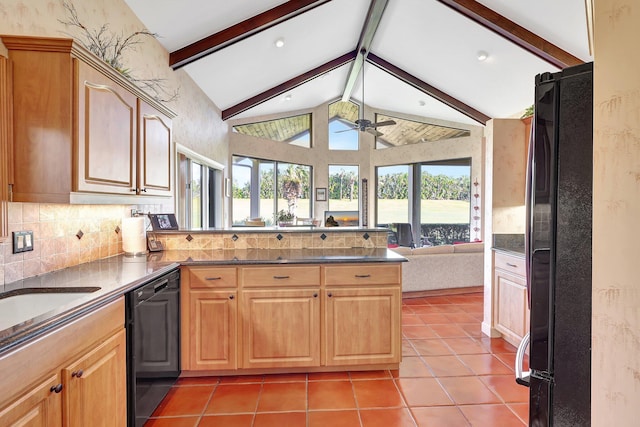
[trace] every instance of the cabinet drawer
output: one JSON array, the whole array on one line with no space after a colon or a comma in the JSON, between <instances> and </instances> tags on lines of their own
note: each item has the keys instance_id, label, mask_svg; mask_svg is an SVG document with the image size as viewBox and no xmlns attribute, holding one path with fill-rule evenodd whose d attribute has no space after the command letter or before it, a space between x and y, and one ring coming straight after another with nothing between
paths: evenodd
<instances>
[{"instance_id":1,"label":"cabinet drawer","mask_svg":"<svg viewBox=\"0 0 640 427\"><path fill-rule=\"evenodd\" d=\"M240 281L244 287L275 286L320 286L320 266L262 266L260 267L245 267L240 270Z\"/></svg>"},{"instance_id":2,"label":"cabinet drawer","mask_svg":"<svg viewBox=\"0 0 640 427\"><path fill-rule=\"evenodd\" d=\"M524 257L520 257L508 255L503 253L494 252L494 260L495 268L505 270L517 275L526 276L525 261Z\"/></svg>"},{"instance_id":3,"label":"cabinet drawer","mask_svg":"<svg viewBox=\"0 0 640 427\"><path fill-rule=\"evenodd\" d=\"M237 287L237 271L235 267L188 267L190 288L193 289L230 287Z\"/></svg>"},{"instance_id":4,"label":"cabinet drawer","mask_svg":"<svg viewBox=\"0 0 640 427\"><path fill-rule=\"evenodd\" d=\"M401 284L401 268L399 264L387 265L376 265L359 264L355 265L325 266L325 285L368 285L391 284Z\"/></svg>"}]
</instances>

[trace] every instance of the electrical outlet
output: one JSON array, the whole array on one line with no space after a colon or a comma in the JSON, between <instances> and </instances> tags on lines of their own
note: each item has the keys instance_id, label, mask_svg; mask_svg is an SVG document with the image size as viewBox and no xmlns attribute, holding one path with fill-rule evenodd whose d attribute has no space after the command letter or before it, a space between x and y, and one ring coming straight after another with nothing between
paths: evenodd
<instances>
[{"instance_id":1,"label":"electrical outlet","mask_svg":"<svg viewBox=\"0 0 640 427\"><path fill-rule=\"evenodd\" d=\"M13 238L13 254L29 251L33 251L34 240L33 231L19 231L17 232L12 232Z\"/></svg>"}]
</instances>

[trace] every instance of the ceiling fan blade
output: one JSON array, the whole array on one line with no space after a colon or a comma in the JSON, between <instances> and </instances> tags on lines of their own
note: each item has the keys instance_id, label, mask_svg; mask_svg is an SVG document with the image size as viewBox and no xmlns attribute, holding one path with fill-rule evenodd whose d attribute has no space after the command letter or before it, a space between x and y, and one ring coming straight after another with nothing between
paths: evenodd
<instances>
[{"instance_id":1,"label":"ceiling fan blade","mask_svg":"<svg viewBox=\"0 0 640 427\"><path fill-rule=\"evenodd\" d=\"M355 128L355 127L351 129L348 129L340 130L333 132L336 133L341 133L349 131L357 130L359 128Z\"/></svg>"},{"instance_id":2,"label":"ceiling fan blade","mask_svg":"<svg viewBox=\"0 0 640 427\"><path fill-rule=\"evenodd\" d=\"M366 132L371 134L377 137L384 135L384 134L378 131L371 127L364 130L366 131Z\"/></svg>"},{"instance_id":3,"label":"ceiling fan blade","mask_svg":"<svg viewBox=\"0 0 640 427\"><path fill-rule=\"evenodd\" d=\"M378 127L385 126L394 125L397 123L393 120L388 120L386 121L378 122L371 125L373 127Z\"/></svg>"}]
</instances>

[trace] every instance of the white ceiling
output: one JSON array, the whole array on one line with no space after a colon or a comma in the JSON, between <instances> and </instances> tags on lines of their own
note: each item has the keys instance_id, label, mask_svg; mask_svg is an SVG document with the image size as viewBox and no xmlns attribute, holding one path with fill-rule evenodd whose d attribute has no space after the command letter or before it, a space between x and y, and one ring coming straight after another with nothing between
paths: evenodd
<instances>
[{"instance_id":1,"label":"white ceiling","mask_svg":"<svg viewBox=\"0 0 640 427\"><path fill-rule=\"evenodd\" d=\"M556 67L435 0L390 0L372 42L370 52L490 117L511 117L533 103L533 82L536 74L547 71L558 71ZM189 64L184 69L220 109L224 110L356 49L371 0L333 0ZM125 0L148 29L160 35L159 41L171 52L286 2L273 0ZM584 0L478 0L483 4L584 61L590 61ZM389 111L472 124L477 122L368 63L365 67L365 97L367 105ZM309 108L341 97L350 68L348 64L254 107L233 118L243 118ZM362 97L359 78L351 97L359 103ZM476 59L480 49L490 55L483 63ZM284 38L285 46L279 49L274 46L276 38ZM284 99L287 94L292 96L288 102Z\"/></svg>"}]
</instances>

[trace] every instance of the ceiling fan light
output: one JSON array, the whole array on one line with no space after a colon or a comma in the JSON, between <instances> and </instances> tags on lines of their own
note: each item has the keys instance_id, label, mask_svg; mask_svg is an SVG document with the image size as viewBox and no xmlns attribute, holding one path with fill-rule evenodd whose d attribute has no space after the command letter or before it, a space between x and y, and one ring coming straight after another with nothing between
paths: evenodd
<instances>
[{"instance_id":1,"label":"ceiling fan light","mask_svg":"<svg viewBox=\"0 0 640 427\"><path fill-rule=\"evenodd\" d=\"M485 61L489 56L489 54L485 51L481 50L477 52L477 57L478 61Z\"/></svg>"},{"instance_id":2,"label":"ceiling fan light","mask_svg":"<svg viewBox=\"0 0 640 427\"><path fill-rule=\"evenodd\" d=\"M280 37L281 38L276 39L274 43L274 44L277 48L281 48L285 45L285 41L284 38Z\"/></svg>"}]
</instances>

